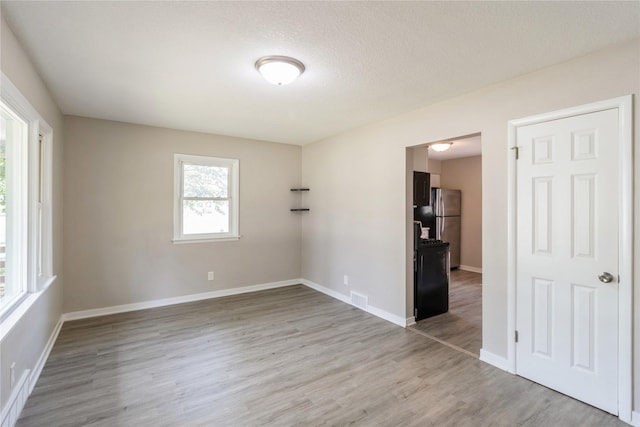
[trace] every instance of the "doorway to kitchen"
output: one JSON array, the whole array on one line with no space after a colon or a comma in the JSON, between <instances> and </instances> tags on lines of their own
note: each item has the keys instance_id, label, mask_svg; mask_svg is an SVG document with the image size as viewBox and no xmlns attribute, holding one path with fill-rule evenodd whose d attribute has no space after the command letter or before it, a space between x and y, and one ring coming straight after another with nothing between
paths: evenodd
<instances>
[{"instance_id":1,"label":"doorway to kitchen","mask_svg":"<svg viewBox=\"0 0 640 427\"><path fill-rule=\"evenodd\" d=\"M434 142L411 148L411 154L414 174L428 174L430 197L426 200L414 197L413 218L415 230L414 237L418 243L414 242L414 280L412 292L414 296L414 313L420 320L410 326L411 330L479 358L482 341L482 171L481 134L476 134L463 137ZM423 291L443 284L443 280L438 278L438 269L429 264L428 257L423 256L420 247L431 245L439 239L449 245L448 276L448 288L445 292L448 301L441 300L440 294ZM426 316L415 309L426 305L430 309ZM433 311L435 297L439 299Z\"/></svg>"}]
</instances>

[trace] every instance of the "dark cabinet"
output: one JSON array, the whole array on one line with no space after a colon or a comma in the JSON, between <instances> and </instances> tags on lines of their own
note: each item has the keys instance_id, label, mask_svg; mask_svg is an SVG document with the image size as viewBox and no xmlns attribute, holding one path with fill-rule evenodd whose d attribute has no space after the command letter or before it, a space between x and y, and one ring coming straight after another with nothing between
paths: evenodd
<instances>
[{"instance_id":1,"label":"dark cabinet","mask_svg":"<svg viewBox=\"0 0 640 427\"><path fill-rule=\"evenodd\" d=\"M426 206L430 204L430 174L425 172L421 172L413 171L413 206Z\"/></svg>"},{"instance_id":2,"label":"dark cabinet","mask_svg":"<svg viewBox=\"0 0 640 427\"><path fill-rule=\"evenodd\" d=\"M415 253L414 278L414 315L416 321L447 312L449 307L449 279L450 275L449 252L449 243L443 242L429 241L421 240Z\"/></svg>"}]
</instances>

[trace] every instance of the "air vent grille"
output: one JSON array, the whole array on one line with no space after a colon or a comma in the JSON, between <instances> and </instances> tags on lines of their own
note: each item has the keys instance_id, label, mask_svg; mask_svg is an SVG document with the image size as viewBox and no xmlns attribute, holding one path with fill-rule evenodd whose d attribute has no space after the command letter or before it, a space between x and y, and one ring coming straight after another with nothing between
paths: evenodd
<instances>
[{"instance_id":1,"label":"air vent grille","mask_svg":"<svg viewBox=\"0 0 640 427\"><path fill-rule=\"evenodd\" d=\"M351 296L351 304L362 309L366 310L368 305L368 297L366 296L352 291L350 294Z\"/></svg>"}]
</instances>

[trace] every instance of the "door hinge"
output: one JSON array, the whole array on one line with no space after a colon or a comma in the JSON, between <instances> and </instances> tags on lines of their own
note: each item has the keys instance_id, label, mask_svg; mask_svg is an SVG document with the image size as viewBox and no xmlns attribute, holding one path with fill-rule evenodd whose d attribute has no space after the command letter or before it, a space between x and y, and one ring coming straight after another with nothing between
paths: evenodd
<instances>
[{"instance_id":1,"label":"door hinge","mask_svg":"<svg viewBox=\"0 0 640 427\"><path fill-rule=\"evenodd\" d=\"M414 308L414 319L417 318L418 314L418 309L416 308Z\"/></svg>"},{"instance_id":2,"label":"door hinge","mask_svg":"<svg viewBox=\"0 0 640 427\"><path fill-rule=\"evenodd\" d=\"M515 146L510 148L512 149L510 150L515 150L516 161L517 160L519 159L519 146Z\"/></svg>"},{"instance_id":3,"label":"door hinge","mask_svg":"<svg viewBox=\"0 0 640 427\"><path fill-rule=\"evenodd\" d=\"M516 330L514 334L515 341L517 344L518 340L518 331Z\"/></svg>"}]
</instances>

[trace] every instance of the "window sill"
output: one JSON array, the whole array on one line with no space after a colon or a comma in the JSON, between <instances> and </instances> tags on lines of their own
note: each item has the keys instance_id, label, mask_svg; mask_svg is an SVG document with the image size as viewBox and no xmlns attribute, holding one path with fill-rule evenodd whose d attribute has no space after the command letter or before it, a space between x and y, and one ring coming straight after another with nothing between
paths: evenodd
<instances>
[{"instance_id":1,"label":"window sill","mask_svg":"<svg viewBox=\"0 0 640 427\"><path fill-rule=\"evenodd\" d=\"M17 295L11 297L8 302L6 301L4 302L3 306L0 310L0 320L4 327L5 320L27 299L30 294L24 291Z\"/></svg>"},{"instance_id":2,"label":"window sill","mask_svg":"<svg viewBox=\"0 0 640 427\"><path fill-rule=\"evenodd\" d=\"M203 243L222 242L235 241L239 240L241 236L237 235L238 236L229 236L218 238L203 238L199 239L187 238L176 238L172 240L172 244L182 244Z\"/></svg>"},{"instance_id":3,"label":"window sill","mask_svg":"<svg viewBox=\"0 0 640 427\"><path fill-rule=\"evenodd\" d=\"M0 343L19 322L24 315L28 312L33 305L55 280L57 276L54 275L45 282L40 290L36 292L23 294L20 299L19 299L11 305L4 308L2 313L0 316Z\"/></svg>"},{"instance_id":4,"label":"window sill","mask_svg":"<svg viewBox=\"0 0 640 427\"><path fill-rule=\"evenodd\" d=\"M53 275L46 279L42 284L39 290L39 292L43 292L50 287L52 283L56 280L57 276L55 275Z\"/></svg>"}]
</instances>

